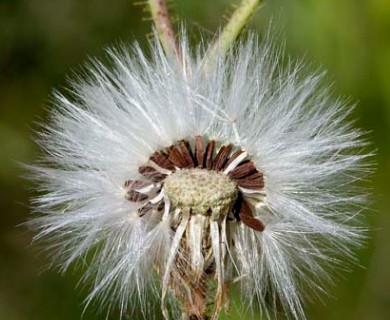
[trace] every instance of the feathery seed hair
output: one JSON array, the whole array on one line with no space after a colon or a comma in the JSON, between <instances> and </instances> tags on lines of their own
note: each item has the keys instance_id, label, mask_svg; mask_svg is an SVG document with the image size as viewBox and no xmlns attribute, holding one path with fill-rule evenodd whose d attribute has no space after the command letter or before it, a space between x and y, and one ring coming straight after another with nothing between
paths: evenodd
<instances>
[{"instance_id":1,"label":"feathery seed hair","mask_svg":"<svg viewBox=\"0 0 390 320\"><path fill-rule=\"evenodd\" d=\"M320 85L322 74L307 74L300 64L289 63L283 70L279 55L269 42L259 43L251 37L225 56L216 58L213 72L205 73L201 48L192 56L184 36L180 44L184 59L180 63L167 57L155 39L152 45L152 57L148 59L137 45L131 50L109 51L114 67L108 68L98 61L90 67L88 79L74 83L72 99L56 92L51 122L40 133L39 143L44 152L42 162L32 168L42 194L34 200L35 210L41 214L30 222L39 232L35 239L49 240L54 259L63 270L92 251L84 278L93 280L93 288L86 302L98 297L102 306L118 305L123 315L132 311L129 302L136 295L144 306L149 287L159 293L165 318L171 317L167 305L172 300L178 301L193 319L202 319L206 313L217 319L223 305L227 303L230 284L237 281L249 305L258 305L263 316L273 319L281 310L287 318L304 319L302 303L305 295L323 291L322 285L333 281L326 268L340 266L339 256L353 258L353 250L362 240L362 229L354 219L364 205L365 193L355 184L369 172L362 160L368 156L361 151L365 143L362 132L355 129L347 119L351 109L338 100L331 99L327 89Z\"/></svg>"}]
</instances>

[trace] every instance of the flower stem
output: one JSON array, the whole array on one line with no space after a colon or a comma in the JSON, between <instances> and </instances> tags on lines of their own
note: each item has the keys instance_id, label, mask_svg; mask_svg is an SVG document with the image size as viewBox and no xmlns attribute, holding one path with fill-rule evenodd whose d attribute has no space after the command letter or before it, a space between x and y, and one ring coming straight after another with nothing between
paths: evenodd
<instances>
[{"instance_id":1,"label":"flower stem","mask_svg":"<svg viewBox=\"0 0 390 320\"><path fill-rule=\"evenodd\" d=\"M249 21L252 16L255 12L258 6L262 0L242 0L234 12L226 25L216 40L212 45L205 58L205 62L210 62L215 58L216 54L222 55L226 53L226 52L238 36L244 27Z\"/></svg>"},{"instance_id":2,"label":"flower stem","mask_svg":"<svg viewBox=\"0 0 390 320\"><path fill-rule=\"evenodd\" d=\"M167 55L175 56L173 55L179 56L179 52L176 40L175 35L170 18L166 0L148 0L152 18L154 22L157 33L163 48Z\"/></svg>"}]
</instances>

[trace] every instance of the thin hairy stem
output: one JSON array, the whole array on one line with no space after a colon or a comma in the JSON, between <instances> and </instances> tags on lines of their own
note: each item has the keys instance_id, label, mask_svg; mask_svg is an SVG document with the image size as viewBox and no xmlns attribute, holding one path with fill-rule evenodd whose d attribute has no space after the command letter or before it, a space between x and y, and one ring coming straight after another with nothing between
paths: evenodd
<instances>
[{"instance_id":1,"label":"thin hairy stem","mask_svg":"<svg viewBox=\"0 0 390 320\"><path fill-rule=\"evenodd\" d=\"M221 55L225 54L232 44L236 39L242 30L249 21L255 12L258 6L263 0L242 0L234 12L226 25L219 36L215 41L208 52L205 58L206 64L214 60L216 54Z\"/></svg>"},{"instance_id":2,"label":"thin hairy stem","mask_svg":"<svg viewBox=\"0 0 390 320\"><path fill-rule=\"evenodd\" d=\"M175 35L169 15L169 11L167 5L167 0L148 0L149 8L150 6L151 15L155 25L158 36L163 47L165 52L169 55L175 55L179 57L179 50L176 39Z\"/></svg>"}]
</instances>

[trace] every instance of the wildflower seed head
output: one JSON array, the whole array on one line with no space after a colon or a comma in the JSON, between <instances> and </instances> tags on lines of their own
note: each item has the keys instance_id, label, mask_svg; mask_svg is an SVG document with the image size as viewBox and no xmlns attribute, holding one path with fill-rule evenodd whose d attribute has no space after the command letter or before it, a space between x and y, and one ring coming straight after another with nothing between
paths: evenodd
<instances>
[{"instance_id":1,"label":"wildflower seed head","mask_svg":"<svg viewBox=\"0 0 390 320\"><path fill-rule=\"evenodd\" d=\"M367 144L364 134L348 121L351 110L338 99L333 99L321 81L322 75L304 71L302 64L280 62L281 53L273 49L272 43L260 43L253 38L244 41L224 57L217 57L214 71L205 74L203 68L205 49L189 50L186 37L180 41L183 64L167 58L157 40L152 46L151 55L145 55L137 45L133 50L113 50L109 52L112 62L109 67L94 61L87 79L72 84L73 95L56 93L51 122L39 133L39 142L45 154L37 165L32 167L41 194L34 200L35 211L42 213L30 223L38 232L36 239L50 241L49 248L53 250L53 260L64 270L81 259L90 263L84 276L93 286L87 302L98 299L100 308L112 310L115 304L125 316L134 309L134 296L139 297L147 320L156 316L147 313L146 287L160 293L160 303L166 320L178 300L188 315L215 320L229 300L229 287L234 283L240 283L240 297L250 305L258 304L263 319L273 319L284 313L288 319L305 319L303 304L305 296L314 296L333 280L328 271L341 266L346 257L353 261L355 247L361 243L363 229L356 219L365 206L366 190L359 185L371 171L365 160L370 154L364 151Z\"/></svg>"},{"instance_id":2,"label":"wildflower seed head","mask_svg":"<svg viewBox=\"0 0 390 320\"><path fill-rule=\"evenodd\" d=\"M190 208L194 214L212 215L213 220L217 220L219 216L213 216L214 212L223 212L226 214L236 200L238 191L235 183L226 175L219 172L209 170L194 168L196 169L184 169L176 172L165 179L164 189L173 206L181 208Z\"/></svg>"}]
</instances>

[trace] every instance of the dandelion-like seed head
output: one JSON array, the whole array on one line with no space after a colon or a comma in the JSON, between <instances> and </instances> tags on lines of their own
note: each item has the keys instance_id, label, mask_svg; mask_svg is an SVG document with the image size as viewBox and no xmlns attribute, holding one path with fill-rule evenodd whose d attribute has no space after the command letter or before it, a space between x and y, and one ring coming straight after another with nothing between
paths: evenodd
<instances>
[{"instance_id":1,"label":"dandelion-like seed head","mask_svg":"<svg viewBox=\"0 0 390 320\"><path fill-rule=\"evenodd\" d=\"M177 318L170 301L179 302L180 310L191 319L217 319L223 307L228 305L230 288L234 282L239 284L242 300L251 306L257 305L265 318L272 318L282 311L287 318L304 319L302 303L306 296L323 291L323 286L333 281L329 270L341 266L340 257L353 259L353 250L361 242L363 229L357 224L357 216L365 204L365 192L356 183L370 172L363 160L369 155L361 151L366 144L361 133L347 120L351 110L339 100L332 99L327 89L320 85L322 76L308 72L299 64L290 63L283 70L278 53L269 42L259 43L251 38L223 57L216 57L213 70L205 72L202 49L192 56L184 36L179 48L183 58L180 63L167 57L159 45L153 42L151 58L146 58L141 49L109 51L114 65L110 68L94 61L87 79L74 84L72 98L56 93L51 123L43 126L39 142L45 152L42 162L32 168L42 193L35 201L35 209L43 214L30 222L39 231L36 239L50 241L55 260L63 270L81 259L88 264L84 279L93 279L93 288L86 302L98 299L102 308L118 305L123 315L132 311L134 297L138 298L147 318L146 302L149 292L158 292L164 318Z\"/></svg>"}]
</instances>

